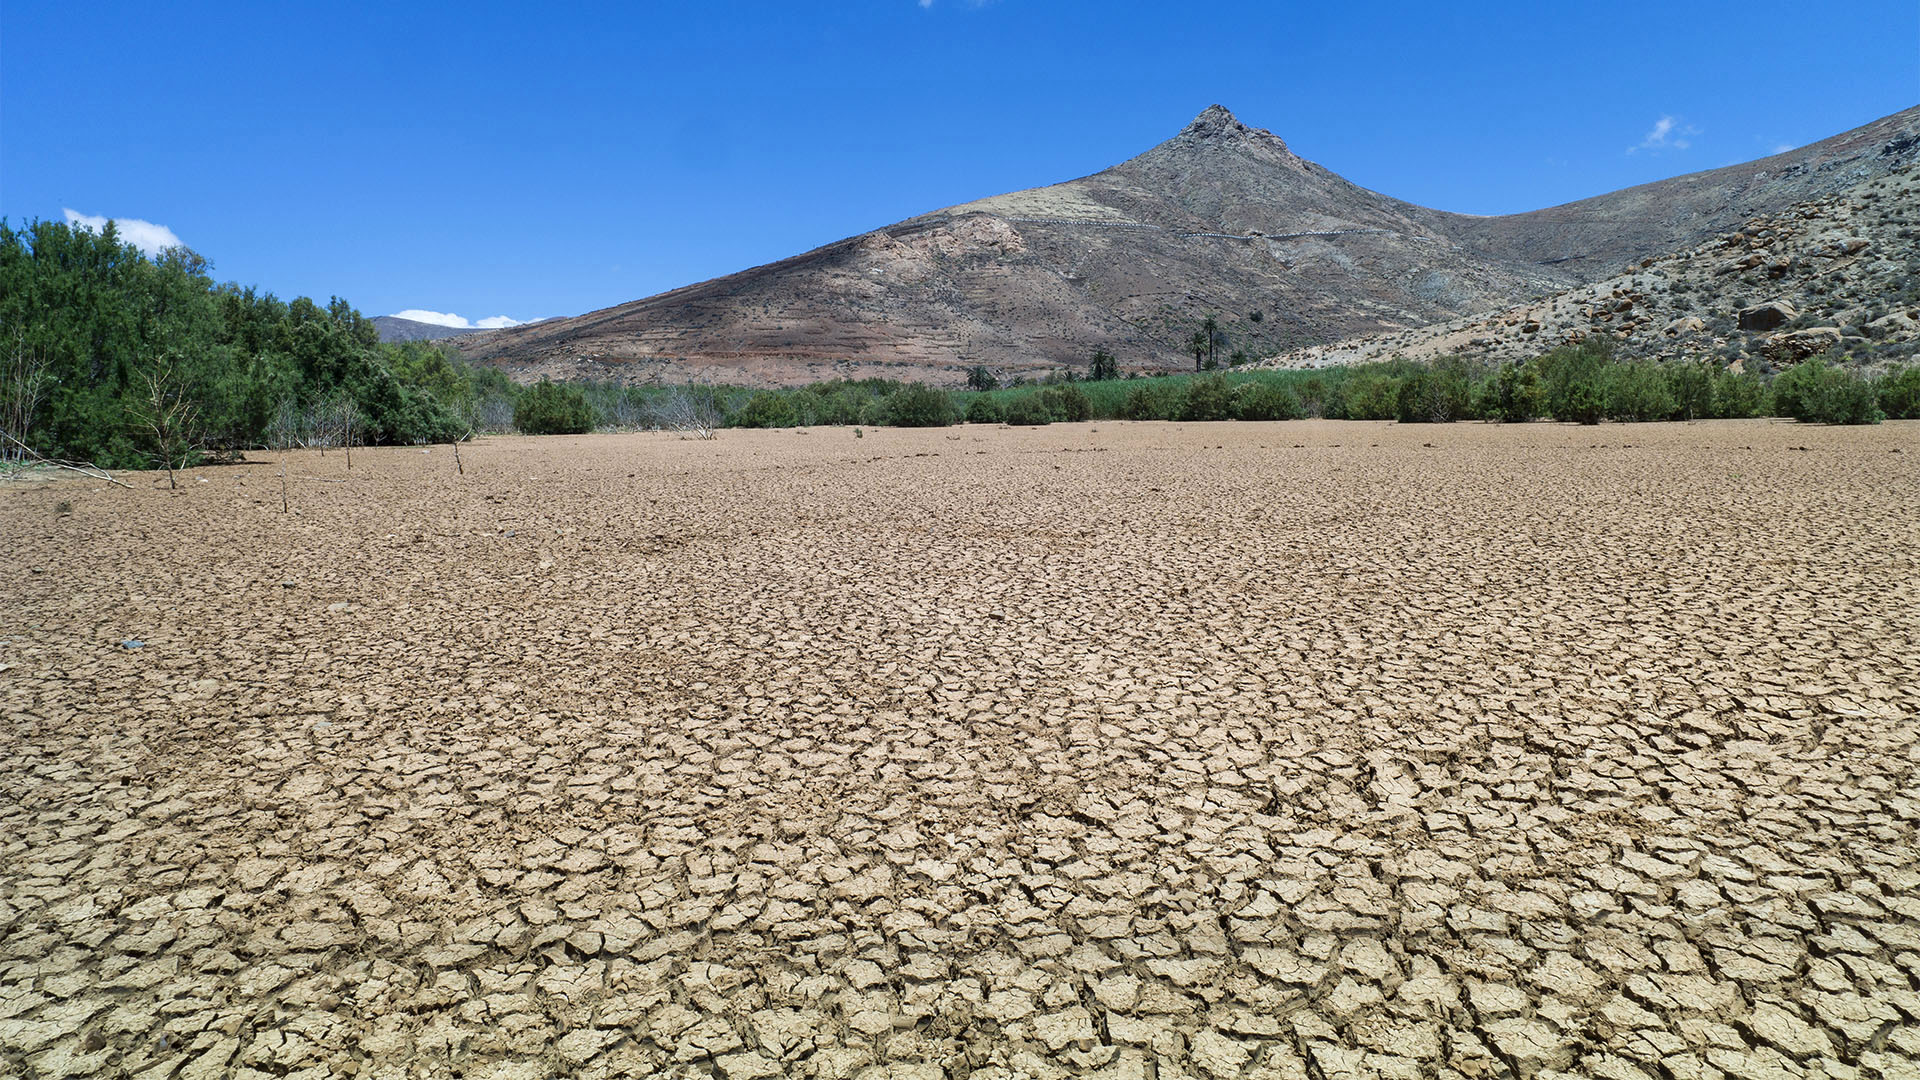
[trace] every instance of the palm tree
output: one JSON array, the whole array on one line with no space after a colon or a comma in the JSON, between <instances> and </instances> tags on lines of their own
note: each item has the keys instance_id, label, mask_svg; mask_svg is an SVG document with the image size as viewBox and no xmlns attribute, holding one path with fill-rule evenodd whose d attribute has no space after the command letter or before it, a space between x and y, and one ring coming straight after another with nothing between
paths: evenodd
<instances>
[{"instance_id":1,"label":"palm tree","mask_svg":"<svg viewBox=\"0 0 1920 1080\"><path fill-rule=\"evenodd\" d=\"M1188 345L1195 358L1196 371L1200 371L1202 358L1208 349L1208 339L1204 331L1195 331L1189 340Z\"/></svg>"},{"instance_id":2,"label":"palm tree","mask_svg":"<svg viewBox=\"0 0 1920 1080\"><path fill-rule=\"evenodd\" d=\"M1204 320L1202 329L1205 336L1208 361L1213 361L1215 357L1215 347L1220 337L1218 321L1214 315L1210 314ZM1217 366L1217 364L1211 364L1208 366Z\"/></svg>"}]
</instances>

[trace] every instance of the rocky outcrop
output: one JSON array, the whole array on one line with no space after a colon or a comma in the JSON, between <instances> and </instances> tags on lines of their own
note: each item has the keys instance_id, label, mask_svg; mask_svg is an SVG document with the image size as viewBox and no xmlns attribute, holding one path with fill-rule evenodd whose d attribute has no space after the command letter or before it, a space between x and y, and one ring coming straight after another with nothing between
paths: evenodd
<instances>
[{"instance_id":1,"label":"rocky outcrop","mask_svg":"<svg viewBox=\"0 0 1920 1080\"><path fill-rule=\"evenodd\" d=\"M1800 361L1838 347L1842 341L1841 331L1835 327L1817 327L1775 334L1766 340L1764 350L1768 358L1779 364L1794 364Z\"/></svg>"},{"instance_id":2,"label":"rocky outcrop","mask_svg":"<svg viewBox=\"0 0 1920 1080\"><path fill-rule=\"evenodd\" d=\"M1467 318L1294 351L1272 359L1273 366L1316 366L1403 357L1418 359L1460 353L1498 361L1522 361L1556 345L1604 337L1621 356L1672 359L1714 358L1737 367L1761 359L1788 364L1837 345L1855 362L1877 369L1920 354L1920 255L1914 254L1910 206L1920 205L1920 168L1903 167L1832 195L1745 220L1739 228L1690 248L1641 261L1612 278L1545 296L1487 317ZM1817 332L1771 341L1815 321Z\"/></svg>"}]
</instances>

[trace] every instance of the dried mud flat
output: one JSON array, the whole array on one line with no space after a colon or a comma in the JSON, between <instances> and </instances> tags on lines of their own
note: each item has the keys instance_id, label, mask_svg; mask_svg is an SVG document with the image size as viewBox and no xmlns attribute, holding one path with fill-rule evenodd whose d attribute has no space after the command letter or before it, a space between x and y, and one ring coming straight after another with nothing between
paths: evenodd
<instances>
[{"instance_id":1,"label":"dried mud flat","mask_svg":"<svg viewBox=\"0 0 1920 1080\"><path fill-rule=\"evenodd\" d=\"M272 464L197 471L179 494L74 481L0 491L10 568L0 583L0 1076L1403 1077L1912 1077L1920 1073L1920 425L1845 430L1734 422L1659 426L1101 425L1028 430L730 432L707 444L654 435L488 441L464 449L464 477L445 448L297 456L286 516Z\"/></svg>"}]
</instances>

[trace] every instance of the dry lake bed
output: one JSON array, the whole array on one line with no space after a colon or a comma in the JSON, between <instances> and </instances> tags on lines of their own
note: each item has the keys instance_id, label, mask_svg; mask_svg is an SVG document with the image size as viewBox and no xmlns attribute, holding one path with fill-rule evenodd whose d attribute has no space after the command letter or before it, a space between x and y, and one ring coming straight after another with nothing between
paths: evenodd
<instances>
[{"instance_id":1,"label":"dry lake bed","mask_svg":"<svg viewBox=\"0 0 1920 1080\"><path fill-rule=\"evenodd\" d=\"M0 490L0 1075L175 1077L1293 1077L1884 1078L1920 1073L1920 422L1841 429L1746 421L1655 425L1111 424L897 431L723 432L710 443L654 434L484 440L461 448L390 448L291 456L284 514L278 461L133 477L130 491L78 477Z\"/></svg>"}]
</instances>

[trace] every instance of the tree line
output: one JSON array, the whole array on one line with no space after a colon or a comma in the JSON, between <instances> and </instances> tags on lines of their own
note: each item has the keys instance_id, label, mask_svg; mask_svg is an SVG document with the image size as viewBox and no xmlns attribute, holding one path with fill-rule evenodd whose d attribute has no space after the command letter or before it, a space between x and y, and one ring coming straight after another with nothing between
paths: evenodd
<instances>
[{"instance_id":1,"label":"tree line","mask_svg":"<svg viewBox=\"0 0 1920 1080\"><path fill-rule=\"evenodd\" d=\"M1711 361L1618 361L1601 338L1551 351L1529 361L1496 365L1453 356L1428 363L1397 361L1317 370L1208 370L1207 345L1218 340L1215 320L1194 337L1197 374L1124 378L1114 355L1097 350L1084 371L1058 370L1040 382L1005 385L984 365L969 370L962 391L877 379L825 382L788 390L755 391L736 387L642 387L603 383L514 385L497 369L466 363L453 349L430 342L380 343L374 324L342 299L284 301L250 287L214 282L207 260L182 247L149 258L120 239L111 223L99 232L41 220L16 228L0 219L0 451L93 462L107 468L178 467L200 460L236 457L250 448L444 442L494 430L546 434L607 428L665 428L708 436L715 428L844 425L938 426L964 422L1026 425L1092 420L1284 420L1305 417L1413 422L1565 420L1583 423L1778 416L1830 423L1872 423L1884 417L1920 419L1920 365L1868 378L1837 356L1813 358L1772 377L1731 371Z\"/></svg>"},{"instance_id":2,"label":"tree line","mask_svg":"<svg viewBox=\"0 0 1920 1080\"><path fill-rule=\"evenodd\" d=\"M427 343L381 344L374 323L337 296L324 305L303 296L290 301L232 283L215 283L208 260L180 246L149 257L120 238L112 222L98 232L60 222L32 221L17 227L0 220L0 423L17 453L22 444L45 456L85 460L110 468L174 466L269 445L441 442L461 437L482 424L489 401L510 409L514 392L503 374L463 363L457 355Z\"/></svg>"}]
</instances>

